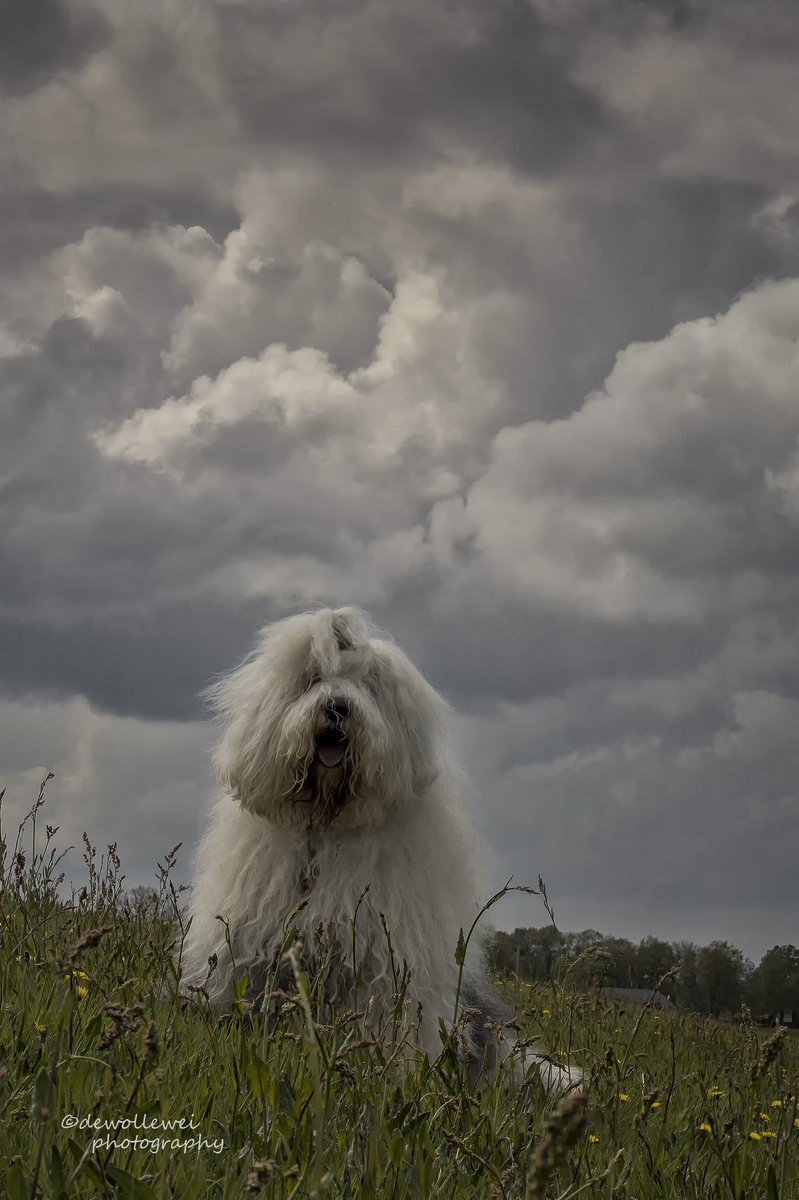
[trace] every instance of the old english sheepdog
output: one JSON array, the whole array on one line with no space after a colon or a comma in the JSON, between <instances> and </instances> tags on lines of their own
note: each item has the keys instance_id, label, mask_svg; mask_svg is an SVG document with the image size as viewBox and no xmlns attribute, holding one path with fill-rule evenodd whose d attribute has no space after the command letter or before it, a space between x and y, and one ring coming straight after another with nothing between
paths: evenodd
<instances>
[{"instance_id":1,"label":"old english sheepdog","mask_svg":"<svg viewBox=\"0 0 799 1200\"><path fill-rule=\"evenodd\" d=\"M451 1029L458 1000L459 965L454 957L460 930L468 930L479 911L478 856L465 808L466 782L451 754L446 737L447 704L389 638L377 632L366 615L353 607L303 613L264 627L250 656L206 693L223 724L214 762L221 787L195 858L190 908L191 924L181 952L182 985L202 988L216 1007L232 1004L236 977L247 972L249 995L269 989L289 936L299 937L310 959L322 928L333 941L335 968L325 984L336 1000L352 1004L355 959L361 984L357 997L369 1029L377 1032L396 1000L396 967L407 962L406 1037L434 1059L441 1051L440 1020ZM473 1065L478 1071L511 1055L516 1075L523 1074L531 1057L513 1050L513 1034L494 1031L511 1015L488 980L484 941L473 939L461 977L460 1008L473 1010L460 1029ZM543 1081L550 1091L564 1090L580 1081L578 1072L535 1056Z\"/></svg>"}]
</instances>

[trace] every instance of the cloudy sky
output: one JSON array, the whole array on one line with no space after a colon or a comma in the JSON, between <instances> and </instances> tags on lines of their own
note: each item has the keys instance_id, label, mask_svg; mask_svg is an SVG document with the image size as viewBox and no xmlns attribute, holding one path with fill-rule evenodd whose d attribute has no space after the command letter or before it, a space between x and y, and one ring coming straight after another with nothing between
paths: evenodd
<instances>
[{"instance_id":1,"label":"cloudy sky","mask_svg":"<svg viewBox=\"0 0 799 1200\"><path fill-rule=\"evenodd\" d=\"M64 840L118 841L130 881L148 880L166 849L194 841L210 784L207 752L213 738L196 695L212 675L237 661L262 622L320 601L369 608L455 706L454 737L478 790L477 821L494 855L494 880L546 878L561 927L735 942L756 959L776 941L799 941L799 85L799 15L792 0L438 0L29 0L4 8L0 66L0 248L0 785L7 785L6 824L33 800L45 769L54 770L47 809ZM545 922L536 899L516 897L497 912L499 926Z\"/></svg>"}]
</instances>

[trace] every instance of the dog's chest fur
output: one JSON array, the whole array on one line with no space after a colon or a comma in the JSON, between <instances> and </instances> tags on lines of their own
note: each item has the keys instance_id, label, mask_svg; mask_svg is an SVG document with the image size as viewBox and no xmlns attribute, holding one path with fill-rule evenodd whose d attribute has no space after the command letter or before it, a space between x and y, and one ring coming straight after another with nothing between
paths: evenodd
<instances>
[{"instance_id":1,"label":"dog's chest fur","mask_svg":"<svg viewBox=\"0 0 799 1200\"><path fill-rule=\"evenodd\" d=\"M301 867L299 881L299 893L301 897L307 896L316 886L320 872L320 865L318 849L314 842L313 838L309 835L306 841L304 857Z\"/></svg>"}]
</instances>

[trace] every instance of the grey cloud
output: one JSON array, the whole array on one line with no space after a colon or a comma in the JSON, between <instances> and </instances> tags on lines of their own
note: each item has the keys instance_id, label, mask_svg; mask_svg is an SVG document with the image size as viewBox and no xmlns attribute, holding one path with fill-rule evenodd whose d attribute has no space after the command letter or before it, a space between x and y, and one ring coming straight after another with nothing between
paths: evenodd
<instances>
[{"instance_id":1,"label":"grey cloud","mask_svg":"<svg viewBox=\"0 0 799 1200\"><path fill-rule=\"evenodd\" d=\"M65 192L20 186L11 178L2 183L4 220L0 228L0 251L6 272L18 269L71 242L79 240L88 228L101 226L132 231L144 230L155 224L202 226L220 243L237 222L234 206L222 203L209 192L168 186L157 189L132 182L98 185L92 184Z\"/></svg>"},{"instance_id":2,"label":"grey cloud","mask_svg":"<svg viewBox=\"0 0 799 1200\"><path fill-rule=\"evenodd\" d=\"M378 339L379 323L388 306L389 295L356 258L323 245L310 245L298 261L277 253L270 253L256 241L244 251L237 245L235 254L225 253L216 276L180 318L167 359L174 376L212 374L245 355L257 355L268 343L284 343L293 348L311 345L329 355L336 366L346 373L367 362Z\"/></svg>"},{"instance_id":3,"label":"grey cloud","mask_svg":"<svg viewBox=\"0 0 799 1200\"><path fill-rule=\"evenodd\" d=\"M618 166L633 157L668 177L702 176L731 182L756 181L775 189L796 186L796 130L790 117L798 94L791 50L797 38L795 12L781 0L768 1L756 9L745 3L705 5L703 17L681 28L662 18L662 9L644 5L597 6L589 1L550 9L554 21L568 29L576 49L571 78L603 101L619 134L610 148L610 162ZM587 16L593 36L581 38ZM783 48L775 51L775 42L783 39Z\"/></svg>"},{"instance_id":4,"label":"grey cloud","mask_svg":"<svg viewBox=\"0 0 799 1200\"><path fill-rule=\"evenodd\" d=\"M213 736L206 725L112 716L95 710L78 696L62 702L6 702L0 697L0 761L7 790L3 805L4 829L14 828L35 801L41 781L49 769L56 775L46 788L44 817L59 830L55 840L60 849L73 846L62 865L78 888L86 881L82 839L84 830L102 854L109 843L117 842L127 885L156 882L156 863L179 842L186 842L186 813L197 823L213 783L207 755ZM188 846L179 857L181 869L185 870Z\"/></svg>"},{"instance_id":5,"label":"grey cloud","mask_svg":"<svg viewBox=\"0 0 799 1200\"><path fill-rule=\"evenodd\" d=\"M558 198L559 225L553 224L550 240L529 237L537 224L532 217L528 229L500 195L475 214L441 214L417 205L413 214L432 262L447 266L457 287L472 293L502 288L508 300L491 311L474 331L475 352L489 374L501 376L512 391L516 411L551 418L573 410L611 369L618 349L629 342L658 338L676 322L723 310L753 280L784 275L794 266L784 244L777 245L757 219L770 194L762 187L706 179L656 180L644 175L631 187L584 190L582 179L565 184Z\"/></svg>"},{"instance_id":6,"label":"grey cloud","mask_svg":"<svg viewBox=\"0 0 799 1200\"><path fill-rule=\"evenodd\" d=\"M195 608L186 603L171 607L160 605L157 612L124 622L71 622L60 627L44 619L4 618L0 623L0 660L3 664L3 691L8 698L34 692L40 697L63 700L77 694L89 698L94 706L116 714L152 720L193 720L206 716L199 695L214 675L228 669L246 653L253 631L271 615L264 606L245 608L237 615L207 602ZM159 680L154 695L153 680ZM46 756L46 744L40 750Z\"/></svg>"},{"instance_id":7,"label":"grey cloud","mask_svg":"<svg viewBox=\"0 0 799 1200\"><path fill-rule=\"evenodd\" d=\"M778 115L792 110L787 68L799 23L788 4L691 6L557 2L431 5L366 2L192 6L108 0L102 71L82 71L77 35L37 52L43 65L11 85L11 148L0 161L6 274L1 285L0 676L6 697L0 760L16 794L48 760L48 728L69 830L95 823L113 837L160 816L134 851L139 865L195 830L211 731L197 725L199 688L242 656L259 624L314 601L365 603L456 706L459 743L480 795L478 818L499 859L497 875L549 880L564 922L628 933L736 938L739 926L755 950L772 928L788 929L796 854L795 755L789 735L799 689L796 573L799 501L795 374L796 135ZM53 7L55 31L87 9ZM514 909L509 922L539 923L538 914ZM623 910L631 885L641 901L635 914Z\"/></svg>"},{"instance_id":8,"label":"grey cloud","mask_svg":"<svg viewBox=\"0 0 799 1200\"><path fill-rule=\"evenodd\" d=\"M437 613L434 600L421 629L416 614L403 616L403 604L397 604L393 624L403 645L412 645L434 679L455 698L459 709L468 711L500 698L513 702L560 694L580 682L612 678L622 673L638 679L654 675L660 678L678 677L708 654L712 656L723 644L723 629L631 621L620 626L539 604L498 601L491 605L491 582L488 576L480 586L478 602L459 597L457 623L448 611ZM497 604L502 614L497 621Z\"/></svg>"},{"instance_id":9,"label":"grey cloud","mask_svg":"<svg viewBox=\"0 0 799 1200\"><path fill-rule=\"evenodd\" d=\"M79 69L94 53L105 45L110 36L110 26L98 10L73 4L66 0L27 0L23 3L13 1L3 5L2 17L3 35L0 41L0 91L12 94L26 93L40 87L60 71Z\"/></svg>"},{"instance_id":10,"label":"grey cloud","mask_svg":"<svg viewBox=\"0 0 799 1200\"><path fill-rule=\"evenodd\" d=\"M682 931L700 941L724 935L758 956L778 929L790 940L796 897L793 866L799 845L795 816L795 754L792 738L751 758L719 759L707 744L692 766L677 766L673 752L658 739L637 734L637 720L616 727L625 731L622 739L606 730L605 738L582 744L580 690L566 698L572 735L560 758L549 758L550 746L539 759L533 747L528 766L503 770L492 760L484 764L474 746L481 736L478 723L471 732L472 762L483 793L477 812L483 833L503 851L503 861L519 882L534 882L540 871L549 885L562 928L598 927L638 937L651 930L675 939ZM618 896L620 878L628 895L636 895L636 908L624 910ZM769 913L754 928L746 927L749 913L759 905ZM512 922L538 924L529 913L522 921L517 905ZM582 709L590 727L597 723Z\"/></svg>"},{"instance_id":11,"label":"grey cloud","mask_svg":"<svg viewBox=\"0 0 799 1200\"><path fill-rule=\"evenodd\" d=\"M292 152L313 146L315 154L384 162L388 156L432 155L438 137L534 171L551 171L568 162L602 125L601 105L571 82L564 68L564 54L532 6L512 3L425 6L418 0L400 7L377 0L362 0L333 8L317 2L303 4L300 18L277 5L232 5L219 10L226 76L242 120L257 138L291 147Z\"/></svg>"}]
</instances>

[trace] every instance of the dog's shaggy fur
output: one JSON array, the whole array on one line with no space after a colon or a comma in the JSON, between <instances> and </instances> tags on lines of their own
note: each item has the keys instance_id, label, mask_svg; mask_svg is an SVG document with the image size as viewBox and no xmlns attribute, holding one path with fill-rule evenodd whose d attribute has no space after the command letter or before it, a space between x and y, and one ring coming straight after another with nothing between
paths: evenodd
<instances>
[{"instance_id":1,"label":"dog's shaggy fur","mask_svg":"<svg viewBox=\"0 0 799 1200\"><path fill-rule=\"evenodd\" d=\"M247 971L251 989L267 986L292 928L311 952L321 926L332 936L336 964L327 988L351 1001L353 947L372 1026L376 1027L394 1002L396 966L405 960L411 972L406 996L409 1028L422 1016L412 1036L434 1058L441 1050L439 1019L450 1026L454 1018L459 969L454 956L460 929L468 930L478 911L477 857L463 802L467 784L451 755L446 738L447 705L391 640L377 633L361 610L343 608L302 614L266 627L246 662L208 690L209 697L224 726L214 760L221 787L196 856L190 912L192 922L182 952L183 985L204 986L212 1002L223 1007L233 1001L235 972ZM465 962L460 1003L481 1010L463 1029L473 1061L497 1058L486 1032L486 1016L501 1022L508 1014L487 979L483 942L475 939ZM553 1068L542 1062L544 1082L551 1085ZM218 964L209 977L208 960L214 954Z\"/></svg>"}]
</instances>

